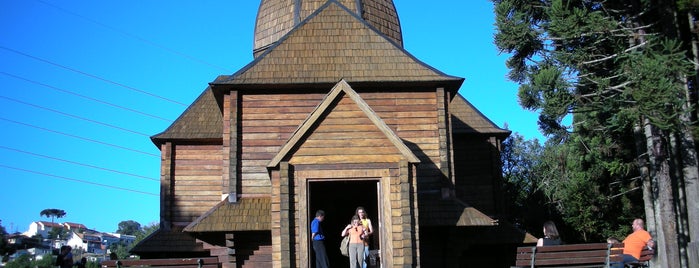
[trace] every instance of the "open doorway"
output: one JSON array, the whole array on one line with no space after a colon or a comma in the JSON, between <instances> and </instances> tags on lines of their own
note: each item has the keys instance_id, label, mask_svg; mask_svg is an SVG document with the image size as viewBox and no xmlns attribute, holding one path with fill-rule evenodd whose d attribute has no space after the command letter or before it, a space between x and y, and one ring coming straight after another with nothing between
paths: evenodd
<instances>
[{"instance_id":1,"label":"open doorway","mask_svg":"<svg viewBox=\"0 0 699 268\"><path fill-rule=\"evenodd\" d=\"M325 245L331 267L347 267L349 263L348 257L342 256L339 250L342 229L349 223L357 207L360 206L364 207L373 224L374 233L372 237L370 249L379 249L380 230L379 225L381 221L380 216L378 179L350 180L308 180L308 214L309 222L314 217L316 210L321 209L325 211L325 219L322 225L326 236ZM315 256L310 256L311 267L315 266ZM308 250L312 255L312 249Z\"/></svg>"}]
</instances>

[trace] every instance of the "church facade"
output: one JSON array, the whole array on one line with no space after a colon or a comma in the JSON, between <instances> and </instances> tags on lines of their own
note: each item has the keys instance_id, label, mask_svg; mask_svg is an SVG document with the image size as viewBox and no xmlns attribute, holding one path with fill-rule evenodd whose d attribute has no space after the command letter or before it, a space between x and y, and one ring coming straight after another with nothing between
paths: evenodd
<instances>
[{"instance_id":1,"label":"church facade","mask_svg":"<svg viewBox=\"0 0 699 268\"><path fill-rule=\"evenodd\" d=\"M491 258L533 238L504 222L500 155L501 143L511 132L496 126L458 93L464 79L445 74L417 59L403 49L401 27L394 4L389 0L261 0L256 23L252 62L235 73L217 77L169 128L150 138L161 150L161 187L160 228L131 251L145 258L217 256L222 267L313 267L313 252L310 241L310 223L317 209L327 212L323 224L327 238L326 243L332 268L345 266L348 259L339 253L340 233L358 206L365 207L376 231L372 236L372 267L509 267L509 256Z\"/></svg>"}]
</instances>

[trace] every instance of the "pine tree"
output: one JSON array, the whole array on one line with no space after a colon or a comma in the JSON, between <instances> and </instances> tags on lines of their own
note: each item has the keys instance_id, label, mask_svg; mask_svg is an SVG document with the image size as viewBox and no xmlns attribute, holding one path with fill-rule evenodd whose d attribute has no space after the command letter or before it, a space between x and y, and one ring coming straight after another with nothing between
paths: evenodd
<instances>
[{"instance_id":1,"label":"pine tree","mask_svg":"<svg viewBox=\"0 0 699 268\"><path fill-rule=\"evenodd\" d=\"M688 227L677 223L686 222L686 203L698 201L677 198L696 194L696 188L686 187L684 182L696 180L696 151L691 134L693 107L689 94L692 90L689 61L687 55L693 55L680 41L680 25L674 20L677 9L673 3L666 1L567 1L563 0L541 1L504 0L495 2L497 33L494 41L501 51L512 54L506 65L511 69L509 78L521 84L518 95L523 108L539 111L539 127L545 133L566 146L567 156L565 176L553 179L547 194L560 201L560 211L583 232L597 220L607 205L614 209L634 208L624 197L633 197L633 189L643 189L647 220L660 241L659 260L663 267L687 267L687 255L679 248L686 248L686 241L680 240L680 233ZM563 124L568 117L573 124ZM584 209L586 202L591 209ZM592 232L599 227L587 229Z\"/></svg>"}]
</instances>

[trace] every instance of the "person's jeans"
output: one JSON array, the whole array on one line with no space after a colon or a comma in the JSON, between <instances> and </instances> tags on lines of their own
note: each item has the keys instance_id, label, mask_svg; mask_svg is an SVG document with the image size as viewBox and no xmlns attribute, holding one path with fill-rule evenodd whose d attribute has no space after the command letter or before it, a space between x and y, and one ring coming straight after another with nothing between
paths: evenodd
<instances>
[{"instance_id":1,"label":"person's jeans","mask_svg":"<svg viewBox=\"0 0 699 268\"><path fill-rule=\"evenodd\" d=\"M350 268L360 268L362 267L363 257L363 250L364 246L363 243L350 243L349 246L349 250Z\"/></svg>"},{"instance_id":2,"label":"person's jeans","mask_svg":"<svg viewBox=\"0 0 699 268\"><path fill-rule=\"evenodd\" d=\"M639 260L634 257L634 256L627 254L622 254L622 260L623 264L625 264L633 262L637 262Z\"/></svg>"},{"instance_id":3,"label":"person's jeans","mask_svg":"<svg viewBox=\"0 0 699 268\"><path fill-rule=\"evenodd\" d=\"M327 256L326 250L324 245L324 241L320 240L313 240L312 243L313 249L315 253L316 262L316 268L329 268L329 262Z\"/></svg>"},{"instance_id":4,"label":"person's jeans","mask_svg":"<svg viewBox=\"0 0 699 268\"><path fill-rule=\"evenodd\" d=\"M370 246L366 245L364 247L364 256L362 264L362 268L367 268L369 259L369 247Z\"/></svg>"}]
</instances>

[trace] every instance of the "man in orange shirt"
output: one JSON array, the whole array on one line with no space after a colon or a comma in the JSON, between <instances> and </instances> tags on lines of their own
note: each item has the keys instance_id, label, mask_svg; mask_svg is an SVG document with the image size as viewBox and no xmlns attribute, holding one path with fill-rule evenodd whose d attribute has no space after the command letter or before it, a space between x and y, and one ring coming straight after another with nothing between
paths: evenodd
<instances>
[{"instance_id":1,"label":"man in orange shirt","mask_svg":"<svg viewBox=\"0 0 699 268\"><path fill-rule=\"evenodd\" d=\"M622 255L624 264L638 261L640 257L641 252L644 247L653 247L653 241L651 236L644 228L644 221L641 219L635 219L632 224L633 233L629 235L623 240L624 246L623 254Z\"/></svg>"}]
</instances>

